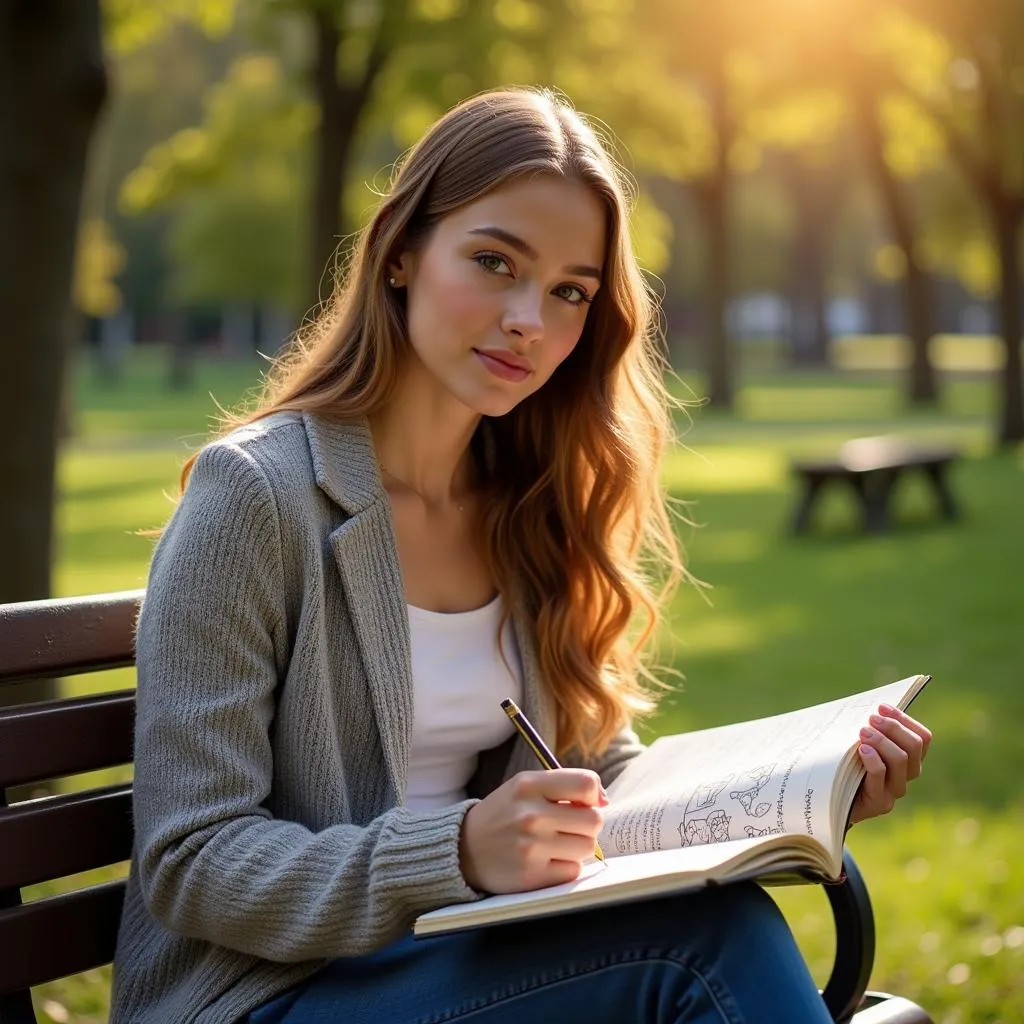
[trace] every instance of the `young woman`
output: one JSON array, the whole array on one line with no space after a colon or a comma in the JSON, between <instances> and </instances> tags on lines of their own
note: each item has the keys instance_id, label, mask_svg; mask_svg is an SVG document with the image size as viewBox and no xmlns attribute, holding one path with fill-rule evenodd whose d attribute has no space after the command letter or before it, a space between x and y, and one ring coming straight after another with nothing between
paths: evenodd
<instances>
[{"instance_id":1,"label":"young woman","mask_svg":"<svg viewBox=\"0 0 1024 1024\"><path fill-rule=\"evenodd\" d=\"M329 311L275 368L259 408L186 465L184 494L156 549L139 627L135 816L137 837L116 958L113 1021L162 1024L337 1021L394 1024L531 1021L827 1021L826 1012L784 921L767 895L752 885L413 943L408 932L416 914L449 903L571 880L594 850L608 783L640 749L629 718L650 706L638 653L656 621L661 594L645 567L671 583L679 563L657 478L669 420L650 302L630 247L624 179L584 119L545 92L501 91L472 98L443 117L411 152L359 244ZM878 716L855 818L883 813L917 773L930 735L917 722L895 712ZM499 707L506 695L517 700L568 767L541 772Z\"/></svg>"}]
</instances>

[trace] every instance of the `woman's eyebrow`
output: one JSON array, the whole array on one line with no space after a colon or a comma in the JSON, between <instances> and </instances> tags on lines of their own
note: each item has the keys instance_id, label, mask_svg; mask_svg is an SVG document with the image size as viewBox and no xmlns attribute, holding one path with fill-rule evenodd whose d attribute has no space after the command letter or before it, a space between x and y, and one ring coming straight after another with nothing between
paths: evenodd
<instances>
[{"instance_id":1,"label":"woman's eyebrow","mask_svg":"<svg viewBox=\"0 0 1024 1024\"><path fill-rule=\"evenodd\" d=\"M539 256L538 252L528 243L516 235L498 226L484 226L477 228L469 229L468 234L488 236L506 243L531 260L536 260ZM571 265L564 268L567 273L590 277L600 281L601 277L600 270L596 267L588 265Z\"/></svg>"}]
</instances>

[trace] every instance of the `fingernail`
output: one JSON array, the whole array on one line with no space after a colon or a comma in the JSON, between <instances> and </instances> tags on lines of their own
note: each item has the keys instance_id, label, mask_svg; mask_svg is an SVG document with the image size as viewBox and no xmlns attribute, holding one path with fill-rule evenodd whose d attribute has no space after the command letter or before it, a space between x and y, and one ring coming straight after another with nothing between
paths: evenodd
<instances>
[{"instance_id":1,"label":"fingernail","mask_svg":"<svg viewBox=\"0 0 1024 1024\"><path fill-rule=\"evenodd\" d=\"M876 734L875 730L871 729L867 727L863 727L860 731L860 735L865 739L870 739L875 738Z\"/></svg>"},{"instance_id":2,"label":"fingernail","mask_svg":"<svg viewBox=\"0 0 1024 1024\"><path fill-rule=\"evenodd\" d=\"M880 726L884 723L885 719L880 715L872 715L868 717L872 725L876 726Z\"/></svg>"},{"instance_id":3,"label":"fingernail","mask_svg":"<svg viewBox=\"0 0 1024 1024\"><path fill-rule=\"evenodd\" d=\"M874 749L870 746L866 744L861 744L859 747L859 752L863 755L868 755L874 753Z\"/></svg>"}]
</instances>

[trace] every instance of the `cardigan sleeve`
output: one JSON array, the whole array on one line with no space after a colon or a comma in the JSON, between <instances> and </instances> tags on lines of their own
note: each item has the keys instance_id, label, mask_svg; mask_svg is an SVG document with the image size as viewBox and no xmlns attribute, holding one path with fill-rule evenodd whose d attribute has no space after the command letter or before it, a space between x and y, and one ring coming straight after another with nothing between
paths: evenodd
<instances>
[{"instance_id":1,"label":"cardigan sleeve","mask_svg":"<svg viewBox=\"0 0 1024 1024\"><path fill-rule=\"evenodd\" d=\"M205 448L195 463L189 484L155 551L137 634L138 679L134 799L137 878L148 910L168 930L268 959L286 962L367 953L403 933L418 913L444 904L477 899L460 873L458 850L462 819L473 800L428 813L395 808L364 824L337 824L316 832L294 822L274 818L266 806L274 771L270 734L277 687L287 665L288 643L280 523L274 492L263 469L242 446L222 441Z\"/></svg>"}]
</instances>

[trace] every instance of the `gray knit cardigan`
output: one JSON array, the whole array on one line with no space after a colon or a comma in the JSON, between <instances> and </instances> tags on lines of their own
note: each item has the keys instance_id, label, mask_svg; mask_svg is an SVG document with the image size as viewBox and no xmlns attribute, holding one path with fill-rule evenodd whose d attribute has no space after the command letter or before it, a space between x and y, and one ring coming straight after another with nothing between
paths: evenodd
<instances>
[{"instance_id":1,"label":"gray knit cardigan","mask_svg":"<svg viewBox=\"0 0 1024 1024\"><path fill-rule=\"evenodd\" d=\"M319 969L329 958L366 954L407 932L417 914L442 905L479 898L460 874L458 847L461 822L470 805L515 771L537 768L524 744L511 742L483 753L468 799L445 809L415 812L403 806L413 710L408 619L389 503L380 481L370 433L365 422L338 423L314 416L283 412L205 447L194 466L189 485L155 551L137 633L138 681L134 798L136 836L115 960L112 1022L229 1024ZM513 617L524 670L524 709L542 733L553 734L553 707L539 679L534 637L527 621ZM626 729L593 766L608 782L640 748L635 735Z\"/></svg>"}]
</instances>

